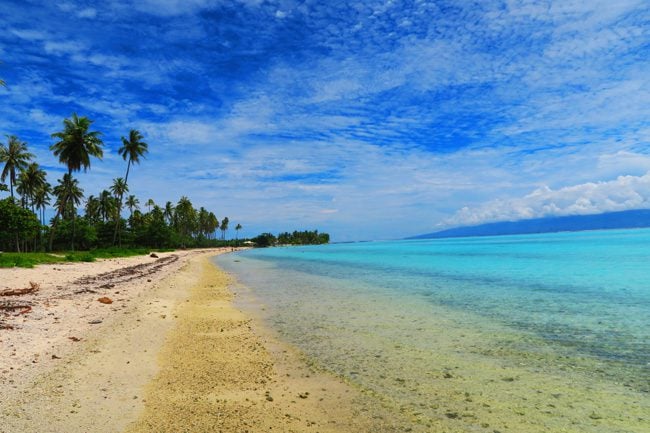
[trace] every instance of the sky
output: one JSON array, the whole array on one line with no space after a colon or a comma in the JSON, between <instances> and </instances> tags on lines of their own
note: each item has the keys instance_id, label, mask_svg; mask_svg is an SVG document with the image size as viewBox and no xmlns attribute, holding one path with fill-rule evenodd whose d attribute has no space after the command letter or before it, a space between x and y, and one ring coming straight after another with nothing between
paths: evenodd
<instances>
[{"instance_id":1,"label":"sky","mask_svg":"<svg viewBox=\"0 0 650 433\"><path fill-rule=\"evenodd\" d=\"M74 111L93 120L105 143L104 158L77 176L87 195L100 193L127 169L117 150L131 128L141 131L151 151L146 159L129 173L130 189L143 203L149 198L160 204L188 196L196 207L202 206L245 227L239 235L253 236L261 232L312 229L329 232L335 241L399 238L461 225L555 215L581 214L650 207L650 9L646 0L482 1L152 0L99 2L3 0L0 24L0 76L8 85L0 91L0 140L10 133L27 142L53 184L65 169L50 152L51 136Z\"/></svg>"}]
</instances>

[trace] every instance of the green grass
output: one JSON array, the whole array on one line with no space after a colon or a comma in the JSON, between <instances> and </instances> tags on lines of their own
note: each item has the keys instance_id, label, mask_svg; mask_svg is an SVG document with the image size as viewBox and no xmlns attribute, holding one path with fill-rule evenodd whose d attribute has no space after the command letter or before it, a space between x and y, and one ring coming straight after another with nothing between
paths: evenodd
<instances>
[{"instance_id":1,"label":"green grass","mask_svg":"<svg viewBox=\"0 0 650 433\"><path fill-rule=\"evenodd\" d=\"M38 264L57 263L66 261L64 256L55 255L44 253L0 253L0 267L5 268L18 267L31 268Z\"/></svg>"},{"instance_id":2,"label":"green grass","mask_svg":"<svg viewBox=\"0 0 650 433\"><path fill-rule=\"evenodd\" d=\"M98 249L87 251L48 253L0 253L0 268L9 268L16 267L31 268L36 265L43 264L70 262L93 262L97 259L124 257L128 257L148 254L151 250L144 248L132 248L134 249L111 247L113 248ZM172 250L155 250L159 252L174 251Z\"/></svg>"}]
</instances>

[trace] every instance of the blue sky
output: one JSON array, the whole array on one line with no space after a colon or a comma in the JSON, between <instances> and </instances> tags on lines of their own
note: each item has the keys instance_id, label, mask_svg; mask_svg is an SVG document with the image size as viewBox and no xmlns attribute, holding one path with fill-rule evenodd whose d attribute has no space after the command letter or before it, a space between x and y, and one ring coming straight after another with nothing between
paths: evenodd
<instances>
[{"instance_id":1,"label":"blue sky","mask_svg":"<svg viewBox=\"0 0 650 433\"><path fill-rule=\"evenodd\" d=\"M196 206L204 206L243 225L246 236L268 231L318 228L331 233L335 240L395 238L451 226L509 219L650 207L650 9L645 1L374 1L144 0L136 2L40 2L3 0L0 40L0 75L9 86L0 90L0 134L15 134L27 141L53 182L64 170L49 152L50 136L72 112L90 117L104 134L105 158L78 176L87 194L96 194L125 172L124 162L117 156L118 140L134 127L144 134L152 153L130 176L131 189L143 202L150 197L160 204L187 194Z\"/></svg>"}]
</instances>

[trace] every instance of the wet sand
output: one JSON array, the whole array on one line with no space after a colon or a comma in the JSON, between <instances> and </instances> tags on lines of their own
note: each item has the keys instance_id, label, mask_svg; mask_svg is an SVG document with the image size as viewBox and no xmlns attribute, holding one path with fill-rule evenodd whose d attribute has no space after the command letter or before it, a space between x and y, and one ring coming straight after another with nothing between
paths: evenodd
<instances>
[{"instance_id":1,"label":"wet sand","mask_svg":"<svg viewBox=\"0 0 650 433\"><path fill-rule=\"evenodd\" d=\"M19 319L23 321L15 330L1 330L0 371L4 372L1 383L0 433L37 432L294 432L393 432L400 421L382 419L379 409L362 393L335 377L315 370L293 349L257 331L249 318L233 306L229 277L208 261L217 251L187 253L157 271L141 278L122 282L114 278L108 283L101 279L85 280L94 292L71 295L69 299L42 300L38 305L46 312L45 302L56 309L54 318L36 308ZM64 323L65 332L57 331L49 341L31 346L41 348L34 354L20 343L43 340L54 322ZM47 321L47 328L40 324L41 335L31 327L29 314ZM109 305L98 303L96 297L107 294L121 300ZM126 263L121 263L112 270L122 269Z\"/></svg>"}]
</instances>

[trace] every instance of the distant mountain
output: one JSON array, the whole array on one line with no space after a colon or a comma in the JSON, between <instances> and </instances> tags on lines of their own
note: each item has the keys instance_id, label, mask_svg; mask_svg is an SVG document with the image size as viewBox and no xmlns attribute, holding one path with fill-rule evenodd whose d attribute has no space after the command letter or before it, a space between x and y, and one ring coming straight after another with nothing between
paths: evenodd
<instances>
[{"instance_id":1,"label":"distant mountain","mask_svg":"<svg viewBox=\"0 0 650 433\"><path fill-rule=\"evenodd\" d=\"M527 234L569 231L577 231L607 229L641 228L650 226L650 209L613 212L591 215L582 215L540 218L516 221L490 223L479 225L454 228L432 233L415 236L406 239L424 239L458 237Z\"/></svg>"}]
</instances>

